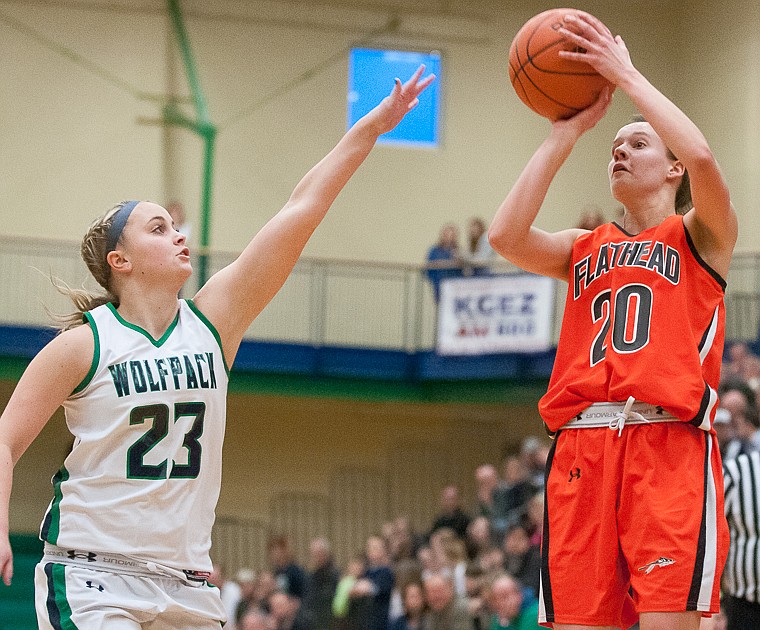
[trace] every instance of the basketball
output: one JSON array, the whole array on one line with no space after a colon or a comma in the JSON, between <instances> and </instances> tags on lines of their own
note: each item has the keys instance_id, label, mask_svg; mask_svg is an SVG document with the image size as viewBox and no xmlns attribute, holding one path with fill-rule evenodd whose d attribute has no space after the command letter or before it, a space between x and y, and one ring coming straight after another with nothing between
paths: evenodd
<instances>
[{"instance_id":1,"label":"basketball","mask_svg":"<svg viewBox=\"0 0 760 630\"><path fill-rule=\"evenodd\" d=\"M520 99L535 112L553 121L571 117L595 102L602 89L610 83L587 64L561 58L558 53L562 50L577 51L576 44L567 40L558 32L568 14L590 15L580 10L560 8L548 10L533 17L520 29L512 42L509 53L509 72L511 82Z\"/></svg>"}]
</instances>

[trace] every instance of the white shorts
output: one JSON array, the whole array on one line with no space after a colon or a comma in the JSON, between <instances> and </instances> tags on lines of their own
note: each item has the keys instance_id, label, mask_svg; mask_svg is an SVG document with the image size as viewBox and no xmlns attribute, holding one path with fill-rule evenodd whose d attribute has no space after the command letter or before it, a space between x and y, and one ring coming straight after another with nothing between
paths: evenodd
<instances>
[{"instance_id":1,"label":"white shorts","mask_svg":"<svg viewBox=\"0 0 760 630\"><path fill-rule=\"evenodd\" d=\"M219 630L226 618L218 589L205 582L192 583L173 577L151 574L121 573L91 568L77 564L58 563L45 558L35 568L35 600L39 630L154 630Z\"/></svg>"}]
</instances>

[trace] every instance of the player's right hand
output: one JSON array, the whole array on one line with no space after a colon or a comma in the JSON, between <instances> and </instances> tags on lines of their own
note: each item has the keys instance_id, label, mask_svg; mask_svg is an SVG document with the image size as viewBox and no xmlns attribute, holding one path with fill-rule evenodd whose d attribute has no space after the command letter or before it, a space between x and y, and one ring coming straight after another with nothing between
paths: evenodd
<instances>
[{"instance_id":1,"label":"player's right hand","mask_svg":"<svg viewBox=\"0 0 760 630\"><path fill-rule=\"evenodd\" d=\"M0 575L6 586L10 586L13 573L13 556L8 535L0 537Z\"/></svg>"},{"instance_id":2,"label":"player's right hand","mask_svg":"<svg viewBox=\"0 0 760 630\"><path fill-rule=\"evenodd\" d=\"M557 120L552 123L553 130L564 132L570 132L576 134L576 140L584 133L594 127L604 116L611 104L613 89L605 87L600 94L596 102L568 119Z\"/></svg>"}]
</instances>

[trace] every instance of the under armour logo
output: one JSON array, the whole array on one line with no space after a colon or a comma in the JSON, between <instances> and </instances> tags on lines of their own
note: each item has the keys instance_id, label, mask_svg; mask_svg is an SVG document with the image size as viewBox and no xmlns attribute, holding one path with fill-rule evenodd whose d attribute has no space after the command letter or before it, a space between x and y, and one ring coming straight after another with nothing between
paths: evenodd
<instances>
[{"instance_id":1,"label":"under armour logo","mask_svg":"<svg viewBox=\"0 0 760 630\"><path fill-rule=\"evenodd\" d=\"M581 477L581 470L579 467L575 467L570 470L569 476L568 483L572 482L575 479L580 479Z\"/></svg>"},{"instance_id":2,"label":"under armour logo","mask_svg":"<svg viewBox=\"0 0 760 630\"><path fill-rule=\"evenodd\" d=\"M105 590L103 586L99 584L93 584L92 580L87 580L85 584L87 588L95 588L99 591L102 592Z\"/></svg>"},{"instance_id":3,"label":"under armour logo","mask_svg":"<svg viewBox=\"0 0 760 630\"><path fill-rule=\"evenodd\" d=\"M657 560L649 563L641 567L639 567L638 571L642 571L648 574L652 572L655 567L662 567L669 566L675 564L675 560L670 558L661 557Z\"/></svg>"},{"instance_id":4,"label":"under armour logo","mask_svg":"<svg viewBox=\"0 0 760 630\"><path fill-rule=\"evenodd\" d=\"M67 553L69 559L85 559L89 562L93 562L96 560L97 554L92 552L84 553L86 552L78 552L75 550L68 550Z\"/></svg>"}]
</instances>

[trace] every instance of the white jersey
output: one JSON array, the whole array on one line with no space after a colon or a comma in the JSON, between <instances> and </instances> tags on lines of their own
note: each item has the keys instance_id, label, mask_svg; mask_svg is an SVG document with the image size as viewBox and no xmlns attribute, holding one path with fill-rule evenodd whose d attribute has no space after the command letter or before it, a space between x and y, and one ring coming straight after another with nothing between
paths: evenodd
<instances>
[{"instance_id":1,"label":"white jersey","mask_svg":"<svg viewBox=\"0 0 760 630\"><path fill-rule=\"evenodd\" d=\"M225 422L228 375L217 331L190 300L181 300L178 316L163 336L156 341L146 331L125 321L110 303L85 314L94 333L95 347L91 371L64 404L67 426L75 438L72 450L53 479L54 496L41 527L41 539L63 548L91 552L108 552L131 556L182 570L211 571L210 542L221 480L221 461Z\"/></svg>"}]
</instances>

